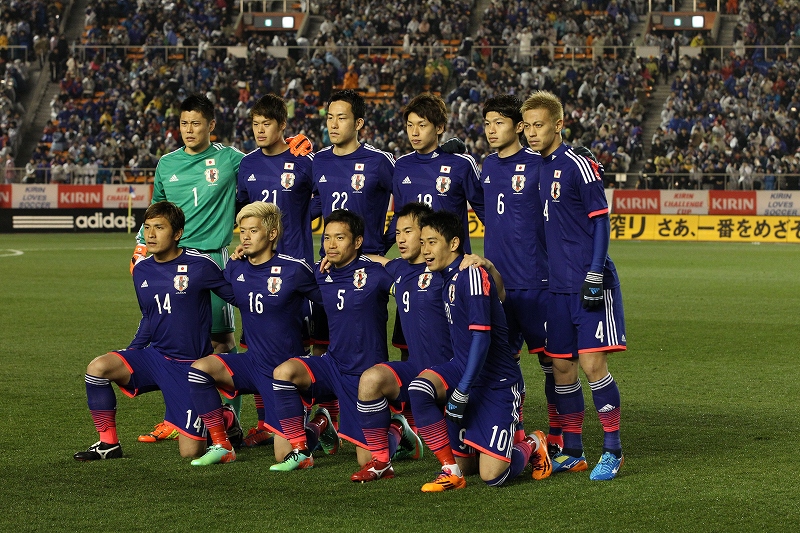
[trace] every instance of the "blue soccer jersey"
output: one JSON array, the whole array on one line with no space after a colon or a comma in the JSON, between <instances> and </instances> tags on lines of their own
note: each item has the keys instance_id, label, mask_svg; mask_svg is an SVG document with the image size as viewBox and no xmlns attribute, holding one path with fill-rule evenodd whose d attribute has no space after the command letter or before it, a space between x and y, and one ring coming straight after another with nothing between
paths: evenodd
<instances>
[{"instance_id":1,"label":"blue soccer jersey","mask_svg":"<svg viewBox=\"0 0 800 533\"><path fill-rule=\"evenodd\" d=\"M395 161L392 155L377 149L368 144L362 144L356 151L343 156L334 155L333 147L324 148L315 155L313 165L314 192L321 204L321 213L324 218L337 209L348 209L361 216L365 222L365 231L362 252L382 255L386 251L385 232L387 211L392 190L392 179Z\"/></svg>"},{"instance_id":2,"label":"blue soccer jersey","mask_svg":"<svg viewBox=\"0 0 800 533\"><path fill-rule=\"evenodd\" d=\"M490 387L508 385L522 378L520 370L508 341L508 329L503 309L494 281L485 269L473 266L463 271L459 271L462 255L443 271L443 300L449 328L454 361L461 360L466 365L472 343L472 331L491 331L491 343L483 368L472 385Z\"/></svg>"},{"instance_id":3,"label":"blue soccer jersey","mask_svg":"<svg viewBox=\"0 0 800 533\"><path fill-rule=\"evenodd\" d=\"M160 264L151 256L136 265L133 272L133 281L142 316L136 335L129 348L134 349L149 346L158 349L161 354L175 359L192 360L209 355L212 351L210 336L212 314L210 296L212 290L225 301L233 304L233 293L220 268L209 256L190 249L184 249L178 258Z\"/></svg>"},{"instance_id":4,"label":"blue soccer jersey","mask_svg":"<svg viewBox=\"0 0 800 533\"><path fill-rule=\"evenodd\" d=\"M302 307L307 298L317 302L321 302L321 295L311 267L303 261L279 253L263 264L253 265L246 260L229 261L224 272L225 278L232 286L237 306L240 310L244 329L247 333L248 353L257 356L266 375L271 376L274 367L290 358L303 356L302 332L303 322Z\"/></svg>"},{"instance_id":5,"label":"blue soccer jersey","mask_svg":"<svg viewBox=\"0 0 800 533\"><path fill-rule=\"evenodd\" d=\"M509 157L502 158L496 153L489 155L483 163L481 178L485 201L489 207L486 211L485 226L484 253L502 275L506 289L546 289L548 285L548 264L541 204L538 187L538 172L542 159L538 153L526 148Z\"/></svg>"},{"instance_id":6,"label":"blue soccer jersey","mask_svg":"<svg viewBox=\"0 0 800 533\"><path fill-rule=\"evenodd\" d=\"M311 229L311 220L320 214L311 214L311 202L313 186L312 171L313 155L295 156L288 149L279 155L268 156L259 148L244 156L239 167L237 185L237 202L244 203L261 201L274 203L281 209L284 233L277 245L277 252L296 258L303 259L310 265L314 263L313 241Z\"/></svg>"},{"instance_id":7,"label":"blue soccer jersey","mask_svg":"<svg viewBox=\"0 0 800 533\"><path fill-rule=\"evenodd\" d=\"M328 318L330 343L328 349L328 354L336 363L341 373L345 374L358 375L375 364L387 361L388 357L387 340L387 324L388 316L387 305L393 279L383 266L370 260L364 256L360 256L342 269L331 268L328 272L322 272L315 268L315 275L321 291L324 305Z\"/></svg>"},{"instance_id":8,"label":"blue soccer jersey","mask_svg":"<svg viewBox=\"0 0 800 533\"><path fill-rule=\"evenodd\" d=\"M452 356L448 325L442 302L442 290L443 280L440 273L428 270L425 263L419 264L410 264L402 259L394 259L384 266L394 280L396 301L403 332L407 343L409 354L408 362L418 367L420 371L448 361ZM430 331L435 331L437 335L430 335Z\"/></svg>"},{"instance_id":9,"label":"blue soccer jersey","mask_svg":"<svg viewBox=\"0 0 800 533\"><path fill-rule=\"evenodd\" d=\"M465 227L465 237L469 234L467 201L471 206L480 220L484 221L484 198L479 179L478 168L473 158L469 155L445 153L438 149L428 154L420 154L415 151L399 158L395 166L393 184L394 212L398 211L409 202L424 203L436 211L444 210L457 214ZM393 220L388 232L389 246L395 242L395 220ZM465 238L464 249L467 254L471 251L469 239Z\"/></svg>"},{"instance_id":10,"label":"blue soccer jersey","mask_svg":"<svg viewBox=\"0 0 800 533\"><path fill-rule=\"evenodd\" d=\"M591 266L593 250L594 223L591 219L598 216L607 216L609 210L603 184L602 168L596 163L573 152L571 147L563 144L543 160L540 170L540 197L542 203L546 241L549 263L549 275L550 291L556 293L579 293ZM605 263L603 287L608 290L620 285L613 261L608 256Z\"/></svg>"}]
</instances>

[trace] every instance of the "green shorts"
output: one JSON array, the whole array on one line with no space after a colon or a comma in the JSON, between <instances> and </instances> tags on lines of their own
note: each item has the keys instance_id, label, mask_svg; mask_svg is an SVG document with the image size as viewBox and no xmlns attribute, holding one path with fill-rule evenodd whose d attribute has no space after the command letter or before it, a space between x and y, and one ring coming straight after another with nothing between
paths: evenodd
<instances>
[{"instance_id":1,"label":"green shorts","mask_svg":"<svg viewBox=\"0 0 800 533\"><path fill-rule=\"evenodd\" d=\"M212 324L211 333L226 333L235 331L234 311L234 307L227 303L212 292L211 295L212 317ZM217 251L204 251L203 253L209 255L220 268L224 269L229 257L227 246Z\"/></svg>"}]
</instances>

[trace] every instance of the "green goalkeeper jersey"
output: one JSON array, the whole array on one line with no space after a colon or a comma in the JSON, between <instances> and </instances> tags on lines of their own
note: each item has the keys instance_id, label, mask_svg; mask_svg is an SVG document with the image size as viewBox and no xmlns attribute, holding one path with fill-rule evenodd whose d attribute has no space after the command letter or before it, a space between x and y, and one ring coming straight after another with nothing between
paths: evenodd
<instances>
[{"instance_id":1,"label":"green goalkeeper jersey","mask_svg":"<svg viewBox=\"0 0 800 533\"><path fill-rule=\"evenodd\" d=\"M204 251L217 250L231 243L235 217L235 201L238 169L244 154L235 148L213 142L204 152L195 155L187 154L183 148L174 151L161 157L156 168L152 202L167 200L179 206L183 211L186 219L184 232L179 245ZM141 229L136 240L143 244Z\"/></svg>"}]
</instances>

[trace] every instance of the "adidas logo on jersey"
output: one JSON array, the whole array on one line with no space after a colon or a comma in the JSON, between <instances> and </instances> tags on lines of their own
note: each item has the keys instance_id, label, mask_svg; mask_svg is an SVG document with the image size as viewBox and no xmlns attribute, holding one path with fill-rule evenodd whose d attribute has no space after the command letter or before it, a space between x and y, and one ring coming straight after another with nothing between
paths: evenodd
<instances>
[{"instance_id":1,"label":"adidas logo on jersey","mask_svg":"<svg viewBox=\"0 0 800 533\"><path fill-rule=\"evenodd\" d=\"M319 183L326 183L327 181L325 176L323 175L322 175L319 181Z\"/></svg>"},{"instance_id":2,"label":"adidas logo on jersey","mask_svg":"<svg viewBox=\"0 0 800 533\"><path fill-rule=\"evenodd\" d=\"M172 182L177 182L178 180L177 176L173 174L169 181Z\"/></svg>"},{"instance_id":3,"label":"adidas logo on jersey","mask_svg":"<svg viewBox=\"0 0 800 533\"><path fill-rule=\"evenodd\" d=\"M333 282L333 280L330 275L328 275L325 280L327 282Z\"/></svg>"},{"instance_id":4,"label":"adidas logo on jersey","mask_svg":"<svg viewBox=\"0 0 800 533\"><path fill-rule=\"evenodd\" d=\"M602 407L602 408L598 410L598 413L606 413L611 411L615 409L615 407L609 404L607 404Z\"/></svg>"},{"instance_id":5,"label":"adidas logo on jersey","mask_svg":"<svg viewBox=\"0 0 800 533\"><path fill-rule=\"evenodd\" d=\"M488 175L483 182L489 184L490 182L490 178Z\"/></svg>"},{"instance_id":6,"label":"adidas logo on jersey","mask_svg":"<svg viewBox=\"0 0 800 533\"><path fill-rule=\"evenodd\" d=\"M145 280L140 286L140 288L147 288L148 286L147 280Z\"/></svg>"},{"instance_id":7,"label":"adidas logo on jersey","mask_svg":"<svg viewBox=\"0 0 800 533\"><path fill-rule=\"evenodd\" d=\"M407 175L404 180L403 179L402 184L411 184L411 181L409 177Z\"/></svg>"},{"instance_id":8,"label":"adidas logo on jersey","mask_svg":"<svg viewBox=\"0 0 800 533\"><path fill-rule=\"evenodd\" d=\"M237 278L236 280L244 283L245 279L243 274L240 274Z\"/></svg>"},{"instance_id":9,"label":"adidas logo on jersey","mask_svg":"<svg viewBox=\"0 0 800 533\"><path fill-rule=\"evenodd\" d=\"M247 181L256 181L256 179L254 175L255 174L251 174L248 178Z\"/></svg>"}]
</instances>

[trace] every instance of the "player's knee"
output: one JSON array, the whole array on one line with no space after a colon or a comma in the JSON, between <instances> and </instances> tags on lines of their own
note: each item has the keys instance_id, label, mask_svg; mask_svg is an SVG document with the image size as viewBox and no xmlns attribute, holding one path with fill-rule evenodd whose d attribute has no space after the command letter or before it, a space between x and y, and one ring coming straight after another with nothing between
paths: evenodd
<instances>
[{"instance_id":1,"label":"player's knee","mask_svg":"<svg viewBox=\"0 0 800 533\"><path fill-rule=\"evenodd\" d=\"M381 396L381 391L386 380L384 374L379 367L373 367L366 370L360 377L358 392L359 399L366 400L376 399Z\"/></svg>"},{"instance_id":2,"label":"player's knee","mask_svg":"<svg viewBox=\"0 0 800 533\"><path fill-rule=\"evenodd\" d=\"M273 372L273 377L275 380L288 381L299 385L299 382L303 374L307 374L303 365L295 360L290 359L276 367Z\"/></svg>"},{"instance_id":3,"label":"player's knee","mask_svg":"<svg viewBox=\"0 0 800 533\"><path fill-rule=\"evenodd\" d=\"M199 359L192 363L191 367L206 373L210 373L212 369L212 365L210 364L209 357L204 357Z\"/></svg>"},{"instance_id":4,"label":"player's knee","mask_svg":"<svg viewBox=\"0 0 800 533\"><path fill-rule=\"evenodd\" d=\"M508 480L510 476L509 475L510 467L506 467L503 471L498 474L496 471L490 472L480 472L481 479L485 482L487 486L494 487L499 487L504 485Z\"/></svg>"},{"instance_id":5,"label":"player's knee","mask_svg":"<svg viewBox=\"0 0 800 533\"><path fill-rule=\"evenodd\" d=\"M117 357L112 354L105 354L92 360L87 367L86 373L92 376L104 378L110 378L115 377L115 372L122 364L118 357Z\"/></svg>"}]
</instances>

